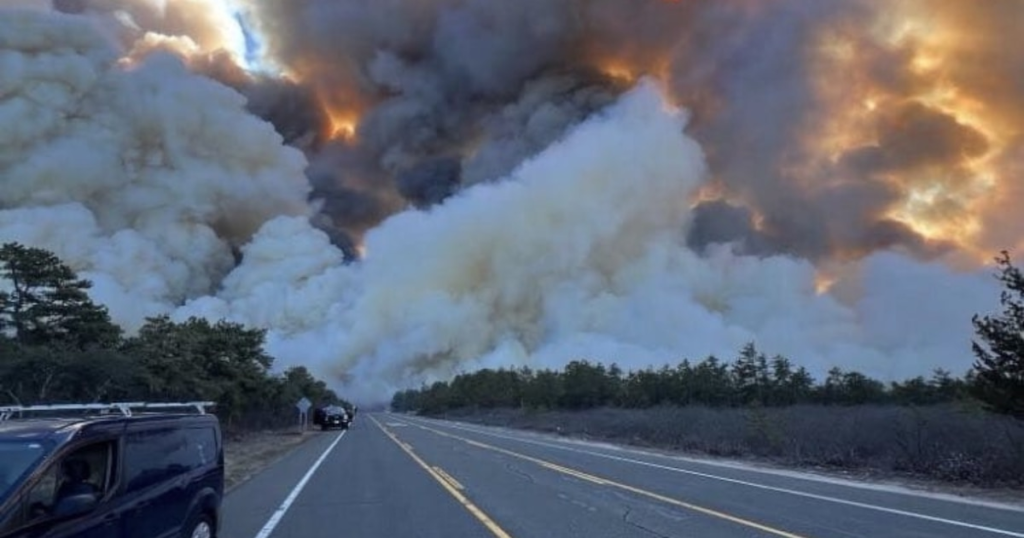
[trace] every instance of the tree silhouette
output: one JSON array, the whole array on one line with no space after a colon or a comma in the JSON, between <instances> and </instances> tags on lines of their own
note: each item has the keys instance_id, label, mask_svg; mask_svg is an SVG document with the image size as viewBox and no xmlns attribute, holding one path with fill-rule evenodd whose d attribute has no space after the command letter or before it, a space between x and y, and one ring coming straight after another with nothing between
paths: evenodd
<instances>
[{"instance_id":1,"label":"tree silhouette","mask_svg":"<svg viewBox=\"0 0 1024 538\"><path fill-rule=\"evenodd\" d=\"M79 277L54 254L45 250L8 242L0 247L0 275L10 283L11 291L0 291L0 333L12 335L17 342L26 345L60 346L75 349L115 346L121 337L121 329L111 322L106 308L93 303L87 293L92 283Z\"/></svg>"},{"instance_id":2,"label":"tree silhouette","mask_svg":"<svg viewBox=\"0 0 1024 538\"><path fill-rule=\"evenodd\" d=\"M1003 310L998 316L973 316L972 321L979 340L971 344L977 360L974 365L976 376L971 392L991 410L1024 419L1024 275L1012 263L1008 252L1004 251L995 259L1000 270L997 277L1004 287L1000 299Z\"/></svg>"}]
</instances>

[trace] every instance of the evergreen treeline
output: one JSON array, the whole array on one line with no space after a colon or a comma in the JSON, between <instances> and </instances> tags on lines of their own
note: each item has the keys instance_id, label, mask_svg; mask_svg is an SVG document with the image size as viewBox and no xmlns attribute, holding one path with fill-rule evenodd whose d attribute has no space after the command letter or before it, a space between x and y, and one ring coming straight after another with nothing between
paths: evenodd
<instances>
[{"instance_id":1,"label":"evergreen treeline","mask_svg":"<svg viewBox=\"0 0 1024 538\"><path fill-rule=\"evenodd\" d=\"M111 322L106 308L92 302L87 293L91 283L79 277L52 252L8 242L0 248L0 405L18 404L117 401L179 401L210 400L218 402L216 410L228 430L281 426L296 423L295 403L304 396L318 404L347 404L303 367L290 368L281 374L271 374L272 358L263 351L265 332L225 321L213 323L197 317L178 324L165 317L149 318L136 336L126 337L118 326Z\"/></svg>"},{"instance_id":2,"label":"evergreen treeline","mask_svg":"<svg viewBox=\"0 0 1024 538\"><path fill-rule=\"evenodd\" d=\"M413 411L432 414L468 407L486 408L524 408L540 410L578 410L602 407L645 408L665 405L723 407L778 407L802 404L843 405L875 404L928 405L951 402L969 397L972 378L958 378L938 369L930 379L919 377L902 382L886 384L859 373L833 368L822 382L818 382L802 367L796 367L785 357L777 356L769 358L749 343L732 363L711 357L695 364L685 360L676 366L625 372L615 365L608 366L583 360L571 362L562 370L492 370L488 369L458 375L451 382L436 382L432 385L395 393L391 407L398 412Z\"/></svg>"}]
</instances>

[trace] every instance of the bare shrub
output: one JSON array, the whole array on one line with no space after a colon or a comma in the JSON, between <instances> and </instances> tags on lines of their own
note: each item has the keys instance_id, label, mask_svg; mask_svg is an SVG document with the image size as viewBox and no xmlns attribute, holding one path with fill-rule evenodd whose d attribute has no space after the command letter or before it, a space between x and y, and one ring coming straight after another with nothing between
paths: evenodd
<instances>
[{"instance_id":1,"label":"bare shrub","mask_svg":"<svg viewBox=\"0 0 1024 538\"><path fill-rule=\"evenodd\" d=\"M912 407L875 405L847 406L804 405L776 408L659 407L647 409L600 408L581 411L532 411L513 409L450 412L446 416L472 422L549 432L578 437L727 457L758 457L793 465L881 471L990 486L1024 486L1024 426L1018 421L963 405L949 404L925 407Z\"/></svg>"}]
</instances>

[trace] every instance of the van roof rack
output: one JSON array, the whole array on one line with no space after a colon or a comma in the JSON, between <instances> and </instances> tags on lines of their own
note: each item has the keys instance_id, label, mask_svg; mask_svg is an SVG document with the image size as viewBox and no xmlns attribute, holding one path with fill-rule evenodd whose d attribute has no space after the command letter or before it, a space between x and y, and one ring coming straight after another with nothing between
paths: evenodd
<instances>
[{"instance_id":1,"label":"van roof rack","mask_svg":"<svg viewBox=\"0 0 1024 538\"><path fill-rule=\"evenodd\" d=\"M64 404L21 406L0 406L0 421L5 421L17 417L22 418L26 414L43 414L93 411L100 415L106 415L117 412L126 417L132 417L134 411L181 409L193 409L199 414L207 414L207 408L215 406L215 402L207 401L193 401L191 402L127 402L80 404Z\"/></svg>"}]
</instances>

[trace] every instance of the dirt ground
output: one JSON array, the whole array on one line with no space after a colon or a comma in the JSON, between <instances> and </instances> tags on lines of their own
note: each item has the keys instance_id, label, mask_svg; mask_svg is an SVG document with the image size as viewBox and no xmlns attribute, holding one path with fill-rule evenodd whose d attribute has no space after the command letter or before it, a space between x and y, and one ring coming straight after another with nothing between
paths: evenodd
<instances>
[{"instance_id":1,"label":"dirt ground","mask_svg":"<svg viewBox=\"0 0 1024 538\"><path fill-rule=\"evenodd\" d=\"M320 433L316 430L309 430L301 435L294 429L251 432L241 434L225 435L224 443L226 472L225 487L229 490L244 482L265 468L271 465L301 444L314 438Z\"/></svg>"}]
</instances>

